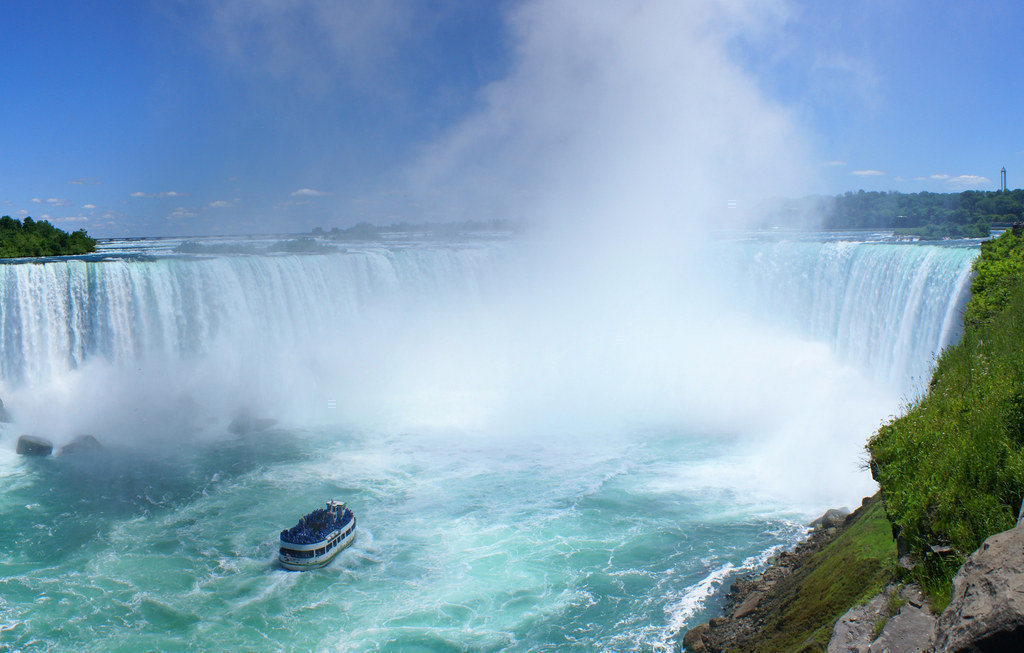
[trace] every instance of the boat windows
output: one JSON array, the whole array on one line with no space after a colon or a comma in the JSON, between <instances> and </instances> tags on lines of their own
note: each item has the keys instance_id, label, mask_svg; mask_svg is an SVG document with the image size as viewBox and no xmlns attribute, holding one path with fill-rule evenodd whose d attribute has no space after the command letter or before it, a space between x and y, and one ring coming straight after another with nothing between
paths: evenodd
<instances>
[{"instance_id":1,"label":"boat windows","mask_svg":"<svg viewBox=\"0 0 1024 653\"><path fill-rule=\"evenodd\" d=\"M295 558L311 558L315 555L314 551L303 551L285 548L281 547L279 551L281 555L287 556Z\"/></svg>"}]
</instances>

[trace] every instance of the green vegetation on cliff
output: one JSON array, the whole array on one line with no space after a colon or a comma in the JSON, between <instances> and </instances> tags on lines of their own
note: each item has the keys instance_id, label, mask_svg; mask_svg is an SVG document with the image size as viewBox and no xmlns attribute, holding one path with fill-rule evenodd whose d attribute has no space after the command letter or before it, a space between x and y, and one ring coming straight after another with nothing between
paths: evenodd
<instances>
[{"instance_id":1,"label":"green vegetation on cliff","mask_svg":"<svg viewBox=\"0 0 1024 653\"><path fill-rule=\"evenodd\" d=\"M941 608L948 599L951 578L967 556L989 536L1014 526L1024 493L1024 236L1009 230L996 239L983 243L980 257L976 260L972 294L965 315L965 332L959 344L946 350L940 357L928 391L905 415L883 426L868 444L872 469L884 496L887 512L906 549L920 561L914 573L932 599L935 607Z\"/></svg>"},{"instance_id":2,"label":"green vegetation on cliff","mask_svg":"<svg viewBox=\"0 0 1024 653\"><path fill-rule=\"evenodd\" d=\"M795 569L791 575L780 582L765 599L768 615L761 624L758 635L736 650L764 652L785 651L825 651L836 621L853 606L863 603L879 593L893 577L896 555L895 546L881 500L877 495L867 501L835 539Z\"/></svg>"},{"instance_id":3,"label":"green vegetation on cliff","mask_svg":"<svg viewBox=\"0 0 1024 653\"><path fill-rule=\"evenodd\" d=\"M0 220L0 258L14 258L86 254L95 251L96 241L88 236L84 229L69 233L55 227L47 221L35 221L27 216L23 222L4 215Z\"/></svg>"}]
</instances>

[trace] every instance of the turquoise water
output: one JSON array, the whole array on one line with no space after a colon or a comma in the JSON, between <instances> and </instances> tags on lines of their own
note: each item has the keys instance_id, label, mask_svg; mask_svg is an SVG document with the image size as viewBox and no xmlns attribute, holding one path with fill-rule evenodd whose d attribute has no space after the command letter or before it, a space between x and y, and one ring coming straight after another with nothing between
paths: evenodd
<instances>
[{"instance_id":1,"label":"turquoise water","mask_svg":"<svg viewBox=\"0 0 1024 653\"><path fill-rule=\"evenodd\" d=\"M927 373L935 352L953 339L975 249L826 239L725 241L708 248L712 261L648 260L642 247L619 259L542 261L517 242L497 237L460 242L392 242L351 245L328 254L271 255L257 238L208 255L176 254L170 241L111 242L95 257L0 265L0 395L17 420L0 431L0 651L274 650L317 651L674 650L687 625L714 615L731 580L799 539L808 520L835 505L855 506L874 486L861 466L863 441ZM326 568L306 573L285 572L275 564L278 532L330 498L347 501L359 518L357 541ZM59 447L81 433L93 433L105 447L96 455L19 458L13 447L22 432L49 437ZM237 437L227 427L240 410L280 420L266 432Z\"/></svg>"},{"instance_id":2,"label":"turquoise water","mask_svg":"<svg viewBox=\"0 0 1024 653\"><path fill-rule=\"evenodd\" d=\"M790 516L686 476L703 467L720 465L726 452L718 441L652 433L605 443L576 443L456 441L442 436L388 435L326 429L300 432L276 431L211 443L186 451L108 452L94 460L3 458L0 512L0 631L7 650L262 650L670 650L683 622L718 604L701 602L736 567L754 567L772 547L791 544L802 529ZM328 567L311 573L285 572L275 564L276 534L323 497L344 497L359 515L358 540Z\"/></svg>"}]
</instances>

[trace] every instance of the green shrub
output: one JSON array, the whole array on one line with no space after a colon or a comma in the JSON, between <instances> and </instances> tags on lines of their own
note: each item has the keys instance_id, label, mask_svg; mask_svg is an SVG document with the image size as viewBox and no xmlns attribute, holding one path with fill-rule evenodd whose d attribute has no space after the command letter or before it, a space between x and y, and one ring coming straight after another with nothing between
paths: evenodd
<instances>
[{"instance_id":1,"label":"green shrub","mask_svg":"<svg viewBox=\"0 0 1024 653\"><path fill-rule=\"evenodd\" d=\"M928 393L903 415L883 426L867 445L886 504L888 515L910 551L921 561L916 576L937 604L948 600L948 584L962 560L988 536L1013 526L1024 494L1024 308L1024 237L1008 232L984 245L975 266L971 297L965 315L965 333L959 344L946 350L939 358ZM949 545L953 550L951 554L936 555L931 545Z\"/></svg>"}]
</instances>

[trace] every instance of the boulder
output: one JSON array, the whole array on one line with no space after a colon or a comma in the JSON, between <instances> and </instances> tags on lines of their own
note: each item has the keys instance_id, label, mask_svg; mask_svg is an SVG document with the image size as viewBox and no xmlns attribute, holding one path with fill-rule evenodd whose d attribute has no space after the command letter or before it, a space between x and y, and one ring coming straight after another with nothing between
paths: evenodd
<instances>
[{"instance_id":1,"label":"boulder","mask_svg":"<svg viewBox=\"0 0 1024 653\"><path fill-rule=\"evenodd\" d=\"M887 594L883 593L878 595L866 604L853 607L836 622L831 638L827 647L827 653L867 653L873 640L875 624L884 612L887 601Z\"/></svg>"},{"instance_id":2,"label":"boulder","mask_svg":"<svg viewBox=\"0 0 1024 653\"><path fill-rule=\"evenodd\" d=\"M847 517L850 513L849 509L844 507L838 509L834 508L828 510L820 517L811 522L810 526L813 528L837 528L844 525Z\"/></svg>"},{"instance_id":3,"label":"boulder","mask_svg":"<svg viewBox=\"0 0 1024 653\"><path fill-rule=\"evenodd\" d=\"M47 439L30 435L21 435L18 440L16 452L21 455L38 456L49 456L52 452L53 448L53 444Z\"/></svg>"},{"instance_id":4,"label":"boulder","mask_svg":"<svg viewBox=\"0 0 1024 653\"><path fill-rule=\"evenodd\" d=\"M72 441L60 448L59 453L61 456L68 455L93 455L103 450L103 446L93 435L84 434L75 437Z\"/></svg>"},{"instance_id":5,"label":"boulder","mask_svg":"<svg viewBox=\"0 0 1024 653\"><path fill-rule=\"evenodd\" d=\"M701 623L693 628L689 629L683 639L683 644L687 651L694 653L705 653L709 650L704 641L704 637L710 629L709 623Z\"/></svg>"},{"instance_id":6,"label":"boulder","mask_svg":"<svg viewBox=\"0 0 1024 653\"><path fill-rule=\"evenodd\" d=\"M756 610L765 594L765 592L759 591L753 591L743 600L735 610L732 615L733 619L739 619L747 616Z\"/></svg>"},{"instance_id":7,"label":"boulder","mask_svg":"<svg viewBox=\"0 0 1024 653\"><path fill-rule=\"evenodd\" d=\"M936 619L918 586L908 586L901 591L901 599L905 602L899 609L897 614L890 616L878 638L870 646L869 653L922 653L929 650L935 638Z\"/></svg>"},{"instance_id":8,"label":"boulder","mask_svg":"<svg viewBox=\"0 0 1024 653\"><path fill-rule=\"evenodd\" d=\"M935 652L981 651L1019 651L1024 641L1024 526L1017 527L991 536L969 557L953 579L951 601L939 618Z\"/></svg>"},{"instance_id":9,"label":"boulder","mask_svg":"<svg viewBox=\"0 0 1024 653\"><path fill-rule=\"evenodd\" d=\"M852 608L836 622L826 653L922 653L929 650L934 639L936 621L918 585L911 585L901 588L892 584L866 604ZM897 590L899 601L895 602Z\"/></svg>"}]
</instances>

